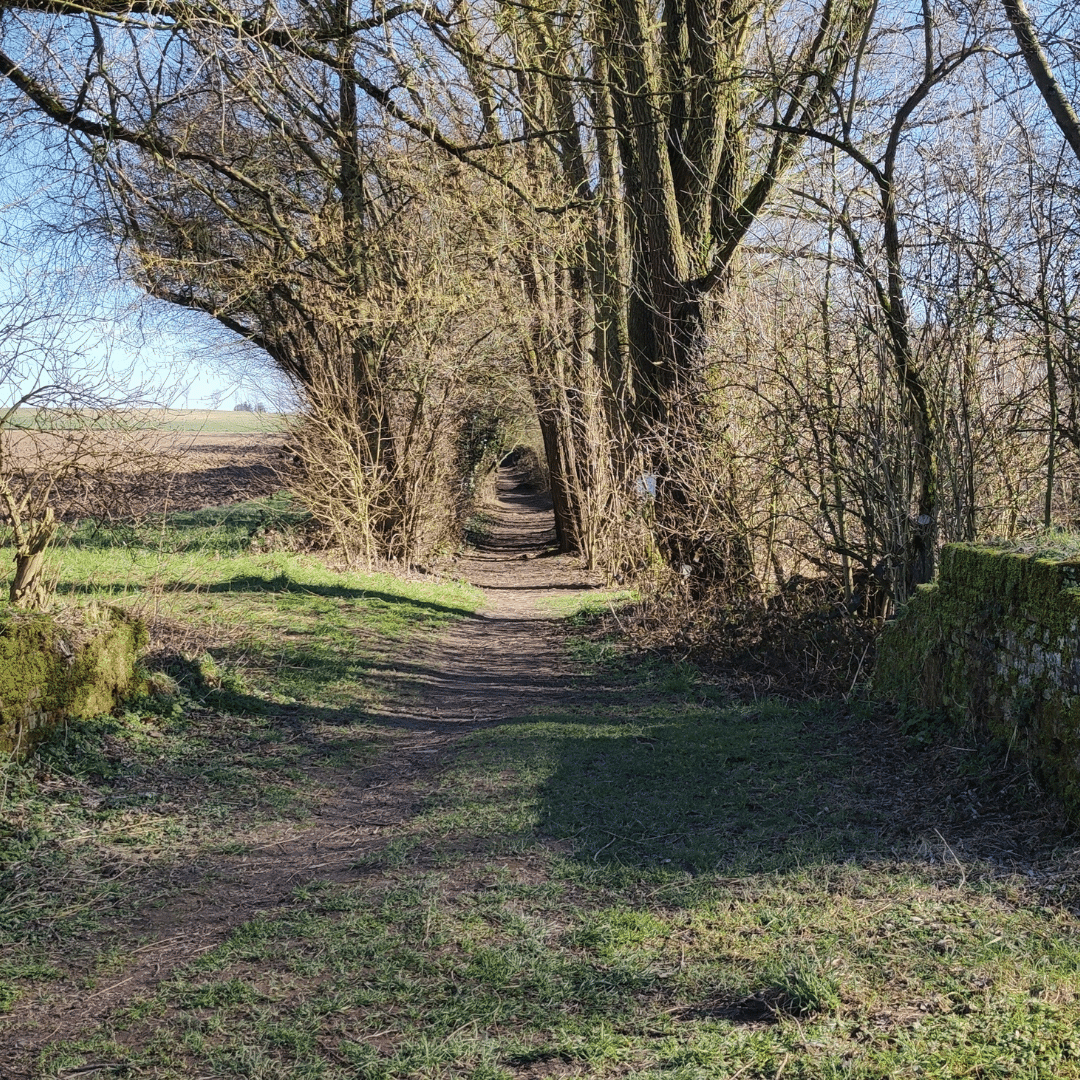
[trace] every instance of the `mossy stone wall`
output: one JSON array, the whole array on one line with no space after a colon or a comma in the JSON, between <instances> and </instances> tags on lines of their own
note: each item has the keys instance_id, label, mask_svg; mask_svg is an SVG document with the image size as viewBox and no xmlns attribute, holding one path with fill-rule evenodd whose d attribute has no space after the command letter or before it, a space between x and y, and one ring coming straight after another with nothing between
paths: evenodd
<instances>
[{"instance_id":1,"label":"mossy stone wall","mask_svg":"<svg viewBox=\"0 0 1080 1080\"><path fill-rule=\"evenodd\" d=\"M1011 753L1024 756L1047 787L1062 799L1069 815L1080 823L1080 562L1047 559L996 548L957 544L943 548L938 583L922 587L880 635L874 679L875 694L898 703L903 714L940 713L973 729L976 734L1008 744Z\"/></svg>"},{"instance_id":2,"label":"mossy stone wall","mask_svg":"<svg viewBox=\"0 0 1080 1080\"><path fill-rule=\"evenodd\" d=\"M146 633L142 624L119 613L108 613L92 628L83 628L74 636L49 615L0 616L0 753L25 754L51 727L69 717L86 717L110 711L131 683L137 656L146 643Z\"/></svg>"}]
</instances>

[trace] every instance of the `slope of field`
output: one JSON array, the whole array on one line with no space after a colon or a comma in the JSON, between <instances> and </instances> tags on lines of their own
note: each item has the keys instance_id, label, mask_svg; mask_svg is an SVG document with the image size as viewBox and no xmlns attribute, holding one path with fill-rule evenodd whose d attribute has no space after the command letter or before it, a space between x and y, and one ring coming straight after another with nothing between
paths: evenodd
<instances>
[{"instance_id":1,"label":"slope of field","mask_svg":"<svg viewBox=\"0 0 1080 1080\"><path fill-rule=\"evenodd\" d=\"M161 410L124 412L99 425L89 423L83 429L67 415L22 410L13 415L4 434L4 467L32 476L46 469L60 477L54 501L59 514L69 520L87 516L138 519L157 512L197 510L269 495L283 487L277 468L288 418L280 415L208 410ZM76 471L64 468L74 458L80 462Z\"/></svg>"},{"instance_id":2,"label":"slope of field","mask_svg":"<svg viewBox=\"0 0 1080 1080\"><path fill-rule=\"evenodd\" d=\"M201 410L162 410L145 416L147 429L154 434L162 452L173 457L171 469L155 489L159 495L167 491L169 508L175 510L193 510L226 505L270 494L283 486L276 468L281 462L280 451L288 418L278 414Z\"/></svg>"}]
</instances>

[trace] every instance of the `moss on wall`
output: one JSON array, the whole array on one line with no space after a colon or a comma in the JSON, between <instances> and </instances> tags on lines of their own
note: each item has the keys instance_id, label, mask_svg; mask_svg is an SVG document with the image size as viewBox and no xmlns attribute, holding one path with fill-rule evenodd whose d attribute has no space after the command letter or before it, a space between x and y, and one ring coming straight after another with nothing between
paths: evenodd
<instances>
[{"instance_id":1,"label":"moss on wall","mask_svg":"<svg viewBox=\"0 0 1080 1080\"><path fill-rule=\"evenodd\" d=\"M76 627L65 626L52 617L44 614L0 616L0 752L24 754L49 728L69 717L86 717L112 710L118 697L130 688L137 656L147 643L146 632L141 623L113 610L93 616Z\"/></svg>"},{"instance_id":2,"label":"moss on wall","mask_svg":"<svg viewBox=\"0 0 1080 1080\"><path fill-rule=\"evenodd\" d=\"M1080 821L1080 563L1042 558L1000 548L958 544L943 549L938 583L922 587L882 633L874 677L876 695L897 702L903 715L937 713L969 728L978 736L1002 742L1027 759L1045 784L1061 798L1072 819Z\"/></svg>"}]
</instances>

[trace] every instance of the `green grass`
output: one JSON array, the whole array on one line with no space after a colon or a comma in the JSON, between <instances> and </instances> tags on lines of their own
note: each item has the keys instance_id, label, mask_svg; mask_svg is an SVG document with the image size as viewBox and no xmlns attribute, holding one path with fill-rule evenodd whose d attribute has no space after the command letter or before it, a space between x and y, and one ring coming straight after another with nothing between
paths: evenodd
<instances>
[{"instance_id":1,"label":"green grass","mask_svg":"<svg viewBox=\"0 0 1080 1080\"><path fill-rule=\"evenodd\" d=\"M38 1063L42 1077L101 1059L120 1063L135 1075L365 1078L627 1077L684 1080L712 1078L1080 1077L1080 925L1066 905L1078 901L1076 889L1054 901L983 863L917 855L919 838L879 790L881 775L862 775L857 731L867 719L835 703L705 703L677 667L665 678L658 666L619 681L610 667L580 707L526 718L473 734L415 816L381 852L358 864L355 886L315 882L297 890L286 914L251 921L84 1039L53 1047ZM918 776L918 754L896 766Z\"/></svg>"},{"instance_id":2,"label":"green grass","mask_svg":"<svg viewBox=\"0 0 1080 1080\"><path fill-rule=\"evenodd\" d=\"M406 581L388 575L335 572L314 557L285 550L258 551L269 535L281 543L304 518L285 498L276 497L229 508L174 516L157 530L106 530L84 526L63 537L51 557L58 605L109 602L147 617L159 650L149 658L145 693L134 696L115 715L67 722L24 763L5 762L0 771L0 946L74 939L141 901L132 883L180 858L191 861L216 851L243 851L246 836L271 822L306 818L330 769L356 770L367 762L388 737L370 718L370 711L390 694L408 693L396 676L397 651L476 608L477 590L454 582ZM12 1005L19 982L0 965L0 1011Z\"/></svg>"},{"instance_id":3,"label":"green grass","mask_svg":"<svg viewBox=\"0 0 1080 1080\"><path fill-rule=\"evenodd\" d=\"M1080 886L1070 837L1040 884L964 852L969 804L950 796L909 807L933 773L930 752L866 736L870 715L838 701L731 701L690 665L630 656L611 642L580 636L591 614L572 611L570 646L581 662L581 693L574 703L471 733L432 785L415 787L416 814L355 860L352 883L313 881L296 888L286 909L252 919L80 1033L51 1043L32 1066L36 1077L60 1077L95 1068L118 1075L411 1080L539 1080L543 1077L798 1080L994 1077L1080 1080ZM242 850L253 827L307 815L329 767L343 784L379 743L365 712L418 636L475 607L478 594L463 586L329 572L309 556L255 547L299 524L289 503L274 501L176 518L154 536L77 532L57 558L61 596L111 599L188 628L204 642L156 675L158 689L120 715L69 726L28 764L4 770L0 832L0 1011L71 979L67 960L104 913L122 913L154 868ZM1029 808L1001 794L982 756L957 752L989 815L1028 814ZM98 942L80 977L86 993L122 980L133 953Z\"/></svg>"},{"instance_id":4,"label":"green grass","mask_svg":"<svg viewBox=\"0 0 1080 1080\"><path fill-rule=\"evenodd\" d=\"M982 543L984 546L1029 556L1033 558L1055 561L1074 560L1080 557L1080 534L1055 528L1051 528L1028 537L1008 540L993 540Z\"/></svg>"},{"instance_id":5,"label":"green grass","mask_svg":"<svg viewBox=\"0 0 1080 1080\"><path fill-rule=\"evenodd\" d=\"M163 410L147 415L147 425L157 430L187 433L229 434L277 434L284 430L285 418L278 414L220 410Z\"/></svg>"},{"instance_id":6,"label":"green grass","mask_svg":"<svg viewBox=\"0 0 1080 1080\"><path fill-rule=\"evenodd\" d=\"M126 607L157 625L167 619L209 644L188 659L188 688L203 702L242 711L292 703L357 714L380 695L385 656L416 631L430 631L476 609L481 594L464 584L442 581L405 581L387 574L333 571L319 557L275 549L305 517L286 496L279 495L226 508L173 515L161 528L103 530L86 525L60 538L52 557L51 577L60 600L91 599Z\"/></svg>"},{"instance_id":7,"label":"green grass","mask_svg":"<svg viewBox=\"0 0 1080 1080\"><path fill-rule=\"evenodd\" d=\"M638 599L638 594L632 590L599 589L586 592L572 593L546 598L542 602L543 610L552 615L566 619L569 627L580 628L595 623L596 619L612 610L618 611L622 607L634 602Z\"/></svg>"},{"instance_id":8,"label":"green grass","mask_svg":"<svg viewBox=\"0 0 1080 1080\"><path fill-rule=\"evenodd\" d=\"M116 414L115 418L118 423L152 431L163 431L180 433L237 434L276 434L283 431L285 418L279 414L221 410L200 410L156 409L152 410L131 410ZM53 419L53 414L32 409L20 409L12 416L12 427L46 426ZM70 414L64 413L65 420L70 420Z\"/></svg>"}]
</instances>

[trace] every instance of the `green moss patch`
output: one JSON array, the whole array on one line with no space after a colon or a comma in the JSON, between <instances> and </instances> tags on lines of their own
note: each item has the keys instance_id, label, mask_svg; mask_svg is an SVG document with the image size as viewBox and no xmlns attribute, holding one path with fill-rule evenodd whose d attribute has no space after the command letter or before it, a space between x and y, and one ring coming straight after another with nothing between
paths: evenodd
<instances>
[{"instance_id":1,"label":"green moss patch","mask_svg":"<svg viewBox=\"0 0 1080 1080\"><path fill-rule=\"evenodd\" d=\"M1023 755L1043 782L1060 798L1073 821L1080 817L1080 563L992 547L958 544L943 549L939 583L922 587L881 636L874 682L877 695L896 702L910 720L938 716L971 729L976 735L1006 744L1011 754Z\"/></svg>"},{"instance_id":2,"label":"green moss patch","mask_svg":"<svg viewBox=\"0 0 1080 1080\"><path fill-rule=\"evenodd\" d=\"M69 718L83 718L110 711L131 685L137 654L146 644L146 632L139 621L114 611L85 613L77 626L64 626L53 616L42 614L0 617L0 752L22 754L58 723Z\"/></svg>"}]
</instances>

